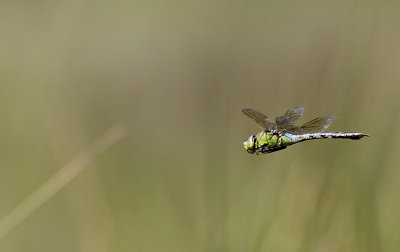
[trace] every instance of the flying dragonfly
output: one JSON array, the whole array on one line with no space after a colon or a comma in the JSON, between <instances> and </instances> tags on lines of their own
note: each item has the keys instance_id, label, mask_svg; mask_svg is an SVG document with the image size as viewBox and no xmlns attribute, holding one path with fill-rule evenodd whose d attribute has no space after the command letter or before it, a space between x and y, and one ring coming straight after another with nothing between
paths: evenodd
<instances>
[{"instance_id":1,"label":"flying dragonfly","mask_svg":"<svg viewBox=\"0 0 400 252\"><path fill-rule=\"evenodd\" d=\"M256 123L264 130L256 135L251 135L243 144L247 152L252 154L269 153L285 149L286 147L303 141L315 139L335 138L354 139L352 140L360 139L365 136L370 136L367 134L356 132L325 132L335 119L335 116L329 116L319 117L308 122L298 127L294 122L302 118L304 113L304 107L300 106L289 109L283 116L279 116L273 121L263 114L251 109L243 109L242 112L256 122Z\"/></svg>"}]
</instances>

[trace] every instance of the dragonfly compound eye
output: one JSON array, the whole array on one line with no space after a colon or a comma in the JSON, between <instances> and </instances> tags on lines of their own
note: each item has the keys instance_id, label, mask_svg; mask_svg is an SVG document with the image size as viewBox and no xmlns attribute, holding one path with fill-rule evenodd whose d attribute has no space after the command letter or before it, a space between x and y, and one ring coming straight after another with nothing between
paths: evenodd
<instances>
[{"instance_id":1,"label":"dragonfly compound eye","mask_svg":"<svg viewBox=\"0 0 400 252\"><path fill-rule=\"evenodd\" d=\"M256 152L255 151L255 136L253 135L251 135L247 140L243 142L244 148L245 148L247 152L252 153Z\"/></svg>"}]
</instances>

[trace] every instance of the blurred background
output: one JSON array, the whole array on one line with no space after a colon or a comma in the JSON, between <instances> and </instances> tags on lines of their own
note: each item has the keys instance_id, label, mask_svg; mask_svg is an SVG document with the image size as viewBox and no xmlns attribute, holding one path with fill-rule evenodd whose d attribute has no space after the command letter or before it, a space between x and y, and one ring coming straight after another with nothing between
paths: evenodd
<instances>
[{"instance_id":1,"label":"blurred background","mask_svg":"<svg viewBox=\"0 0 400 252\"><path fill-rule=\"evenodd\" d=\"M0 11L0 174L0 219L12 212L15 207L110 128L121 122L128 126L128 135L97 158L84 171L0 240L0 251L339 251L400 251L400 172L397 156L400 150L399 116L400 100L400 3L396 1L275 1L73 1L2 1ZM243 149L242 142L260 129L240 112L242 108L252 108L273 117L283 114L289 107L306 106L304 122L319 116L333 115L337 118L330 131L360 131L372 135L359 141L341 140L308 141L268 155L250 155Z\"/></svg>"}]
</instances>

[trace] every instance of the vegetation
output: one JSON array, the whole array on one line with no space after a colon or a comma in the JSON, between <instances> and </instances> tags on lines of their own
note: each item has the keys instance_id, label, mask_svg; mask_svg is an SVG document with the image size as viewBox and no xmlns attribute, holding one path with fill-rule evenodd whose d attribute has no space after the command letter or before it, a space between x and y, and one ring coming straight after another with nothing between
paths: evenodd
<instances>
[{"instance_id":1,"label":"vegetation","mask_svg":"<svg viewBox=\"0 0 400 252\"><path fill-rule=\"evenodd\" d=\"M400 99L399 44L398 2L312 1L231 2L143 1L6 2L2 4L0 112L0 165L1 219L13 212L16 207L85 150L108 129L121 122L126 125L128 134L95 159L83 171L0 240L0 251L175 251L305 251L400 251L399 231L400 227L400 173L397 156L400 150L399 117ZM330 115L337 118L330 131L359 131L372 135L359 141L309 141L287 150L264 155L248 155L241 143L251 134L255 134L260 130L240 112L244 108L253 108L272 117L298 105L305 105L307 118Z\"/></svg>"}]
</instances>

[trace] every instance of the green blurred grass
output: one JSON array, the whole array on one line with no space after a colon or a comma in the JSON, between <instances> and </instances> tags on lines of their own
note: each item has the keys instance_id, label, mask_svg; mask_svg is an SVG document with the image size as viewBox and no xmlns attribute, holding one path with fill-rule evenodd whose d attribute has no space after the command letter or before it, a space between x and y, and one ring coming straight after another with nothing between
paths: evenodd
<instances>
[{"instance_id":1,"label":"green blurred grass","mask_svg":"<svg viewBox=\"0 0 400 252\"><path fill-rule=\"evenodd\" d=\"M0 29L4 32L0 41L0 114L1 164L0 189L2 197L0 213L4 216L59 169L116 122L123 121L129 125L129 136L95 161L91 166L0 242L0 251L399 251L400 208L397 158L400 136L397 131L399 102L399 40L398 3L369 1L244 2L122 1L112 2L8 2L2 3ZM306 107L305 120L324 115L336 115L332 130L362 131L372 135L360 141L319 141L303 143L273 154L260 156L248 155L240 143L259 128L239 112L244 107L254 108L273 117L298 104Z\"/></svg>"}]
</instances>

